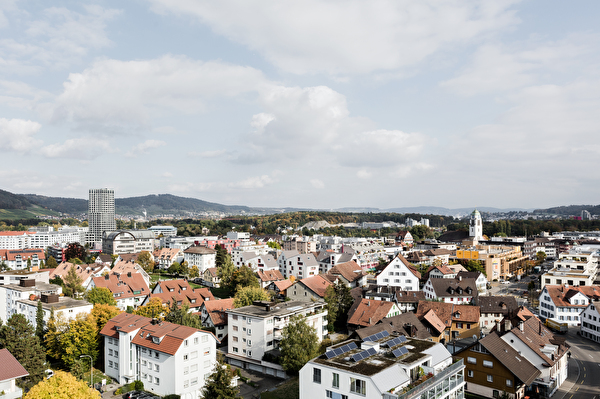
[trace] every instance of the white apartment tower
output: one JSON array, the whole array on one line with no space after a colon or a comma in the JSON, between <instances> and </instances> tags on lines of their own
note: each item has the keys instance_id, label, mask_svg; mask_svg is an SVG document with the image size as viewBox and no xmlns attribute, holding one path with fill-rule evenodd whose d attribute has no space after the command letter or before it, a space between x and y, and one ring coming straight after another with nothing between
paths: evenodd
<instances>
[{"instance_id":1,"label":"white apartment tower","mask_svg":"<svg viewBox=\"0 0 600 399\"><path fill-rule=\"evenodd\" d=\"M89 229L87 242L92 243L102 243L102 236L104 231L116 231L114 190L105 188L101 189L89 189L88 217Z\"/></svg>"},{"instance_id":2,"label":"white apartment tower","mask_svg":"<svg viewBox=\"0 0 600 399\"><path fill-rule=\"evenodd\" d=\"M479 240L483 239L483 231L482 220L480 212L476 209L471 213L471 218L469 224L469 236L475 240Z\"/></svg>"}]
</instances>

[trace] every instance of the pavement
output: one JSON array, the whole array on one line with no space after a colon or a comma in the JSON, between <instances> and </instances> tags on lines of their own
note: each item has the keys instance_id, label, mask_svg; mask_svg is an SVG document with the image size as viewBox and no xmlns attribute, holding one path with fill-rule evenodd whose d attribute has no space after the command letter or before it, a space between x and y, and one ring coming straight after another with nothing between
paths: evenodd
<instances>
[{"instance_id":1,"label":"pavement","mask_svg":"<svg viewBox=\"0 0 600 399\"><path fill-rule=\"evenodd\" d=\"M570 358L568 361L568 377L552 396L552 399L562 399L568 394L569 394L579 379L581 370L575 358Z\"/></svg>"},{"instance_id":2,"label":"pavement","mask_svg":"<svg viewBox=\"0 0 600 399\"><path fill-rule=\"evenodd\" d=\"M242 377L250 378L251 382L255 383L258 386L253 387L244 382L240 379L238 383L240 397L247 399L258 398L260 397L260 393L274 388L287 380L259 373L253 371L240 369Z\"/></svg>"}]
</instances>

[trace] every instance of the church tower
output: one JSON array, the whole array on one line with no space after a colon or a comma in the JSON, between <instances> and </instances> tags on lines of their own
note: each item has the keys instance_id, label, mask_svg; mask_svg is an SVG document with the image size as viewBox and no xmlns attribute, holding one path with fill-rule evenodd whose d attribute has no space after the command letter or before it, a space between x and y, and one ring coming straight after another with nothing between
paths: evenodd
<instances>
[{"instance_id":1,"label":"church tower","mask_svg":"<svg viewBox=\"0 0 600 399\"><path fill-rule=\"evenodd\" d=\"M482 220L480 212L476 209L471 213L471 218L469 224L469 237L475 240L479 240L483 239L483 233Z\"/></svg>"}]
</instances>

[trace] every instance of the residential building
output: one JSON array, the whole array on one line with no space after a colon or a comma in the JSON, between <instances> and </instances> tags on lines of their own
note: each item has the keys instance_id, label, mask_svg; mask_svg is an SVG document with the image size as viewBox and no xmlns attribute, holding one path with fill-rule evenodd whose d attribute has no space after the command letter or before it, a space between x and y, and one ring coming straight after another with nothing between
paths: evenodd
<instances>
[{"instance_id":1,"label":"residential building","mask_svg":"<svg viewBox=\"0 0 600 399\"><path fill-rule=\"evenodd\" d=\"M277 270L258 270L257 273L260 285L261 288L265 288L275 281L284 281L285 279L281 273Z\"/></svg>"},{"instance_id":2,"label":"residential building","mask_svg":"<svg viewBox=\"0 0 600 399\"><path fill-rule=\"evenodd\" d=\"M581 321L580 315L593 300L600 300L600 286L574 286L564 285L560 286L552 285L545 285L539 296L539 309L541 317L551 319L559 323L565 323L571 326L579 325Z\"/></svg>"},{"instance_id":3,"label":"residential building","mask_svg":"<svg viewBox=\"0 0 600 399\"><path fill-rule=\"evenodd\" d=\"M113 297L117 303L118 308L125 311L130 307L134 309L139 307L150 293L150 290L143 277L142 274L129 272L126 274L113 273L98 277L94 277L88 287L89 290L95 287L108 289L112 293Z\"/></svg>"},{"instance_id":4,"label":"residential building","mask_svg":"<svg viewBox=\"0 0 600 399\"><path fill-rule=\"evenodd\" d=\"M372 299L384 301L390 301L395 302L401 313L410 312L415 313L419 302L426 299L425 295L423 291L409 291L403 290L397 287L376 286L372 286L364 293L364 297L368 299Z\"/></svg>"},{"instance_id":5,"label":"residential building","mask_svg":"<svg viewBox=\"0 0 600 399\"><path fill-rule=\"evenodd\" d=\"M144 383L144 389L161 396L175 394L185 398L202 399L201 391L216 365L216 337L210 332L171 323L158 321L124 312L111 319L100 332L104 339L104 373L122 384L139 380Z\"/></svg>"},{"instance_id":6,"label":"residential building","mask_svg":"<svg viewBox=\"0 0 600 399\"><path fill-rule=\"evenodd\" d=\"M54 313L54 316L62 315L66 321L74 318L81 314L86 315L92 311L94 305L84 300L80 300L56 294L43 294L34 297L32 296L17 301L17 312L23 314L35 330L37 323L36 315L38 304L38 300L41 302L44 322L47 323L52 313Z\"/></svg>"},{"instance_id":7,"label":"residential building","mask_svg":"<svg viewBox=\"0 0 600 399\"><path fill-rule=\"evenodd\" d=\"M152 226L147 229L151 231L155 234L155 238L159 238L160 236L165 237L173 237L177 236L177 228L173 226L169 225L155 225L157 226Z\"/></svg>"},{"instance_id":8,"label":"residential building","mask_svg":"<svg viewBox=\"0 0 600 399\"><path fill-rule=\"evenodd\" d=\"M210 267L212 268L208 268L203 272L205 273L200 273L202 284L208 287L220 287L220 279L218 275L218 269L215 267Z\"/></svg>"},{"instance_id":9,"label":"residential building","mask_svg":"<svg viewBox=\"0 0 600 399\"><path fill-rule=\"evenodd\" d=\"M520 246L494 245L478 245L463 246L461 249L457 249L455 257L457 260L470 261L468 260L479 262L484 267L486 276L489 280L500 279L507 279L513 276L523 274L525 263L529 260L528 256L524 256Z\"/></svg>"},{"instance_id":10,"label":"residential building","mask_svg":"<svg viewBox=\"0 0 600 399\"><path fill-rule=\"evenodd\" d=\"M9 284L0 286L0 318L4 323L16 313L21 313L18 301L22 299L26 299L32 297L38 298L43 294L54 294L58 295L62 293L62 288L58 285L39 282L33 279L21 279L18 284Z\"/></svg>"},{"instance_id":11,"label":"residential building","mask_svg":"<svg viewBox=\"0 0 600 399\"><path fill-rule=\"evenodd\" d=\"M179 307L180 306L185 303L189 306L189 312L198 312L205 301L214 300L214 296L208 288L202 288L192 289L187 280L179 279L177 280L173 280L159 281L153 289L148 297L142 302L141 306L145 305L150 300L155 297L161 299L163 306L171 306L171 303L174 299Z\"/></svg>"},{"instance_id":12,"label":"residential building","mask_svg":"<svg viewBox=\"0 0 600 399\"><path fill-rule=\"evenodd\" d=\"M311 253L307 254L302 254L297 251L283 251L279 256L277 261L279 270L286 279L293 276L299 279L317 275L319 272L319 265L316 260L315 256Z\"/></svg>"},{"instance_id":13,"label":"residential building","mask_svg":"<svg viewBox=\"0 0 600 399\"><path fill-rule=\"evenodd\" d=\"M421 321L432 335L432 340L439 342L443 341L447 342L458 339L475 336L479 336L480 332L479 324L480 314L480 309L478 306L464 305L459 305L452 303L425 301L421 301L418 306L416 314Z\"/></svg>"},{"instance_id":14,"label":"residential building","mask_svg":"<svg viewBox=\"0 0 600 399\"><path fill-rule=\"evenodd\" d=\"M312 253L317 251L317 242L310 237L306 236L292 236L281 242L282 249L285 251L297 251L303 254Z\"/></svg>"},{"instance_id":15,"label":"residential building","mask_svg":"<svg viewBox=\"0 0 600 399\"><path fill-rule=\"evenodd\" d=\"M400 245L404 247L405 246L410 247L413 245L414 241L412 234L408 231L399 231L396 237L396 242Z\"/></svg>"},{"instance_id":16,"label":"residential building","mask_svg":"<svg viewBox=\"0 0 600 399\"><path fill-rule=\"evenodd\" d=\"M115 211L114 190L105 188L101 189L89 189L88 216L89 229L86 241L95 246L101 245L104 232L116 230Z\"/></svg>"},{"instance_id":17,"label":"residential building","mask_svg":"<svg viewBox=\"0 0 600 399\"><path fill-rule=\"evenodd\" d=\"M12 270L8 271L0 272L0 285L19 284L20 280L32 279L39 282L49 284L49 275L50 271L47 269L35 271L19 270Z\"/></svg>"},{"instance_id":18,"label":"residential building","mask_svg":"<svg viewBox=\"0 0 600 399\"><path fill-rule=\"evenodd\" d=\"M157 250L153 252L155 267L157 267L164 270L169 268L173 263L177 262L181 264L184 259L184 255L182 250L178 248L163 248Z\"/></svg>"},{"instance_id":19,"label":"residential building","mask_svg":"<svg viewBox=\"0 0 600 399\"><path fill-rule=\"evenodd\" d=\"M334 252L330 250L322 250L314 254L314 255L319 265L319 273L327 273L331 268L337 264L344 263L352 261L356 262L358 258L355 253L341 252Z\"/></svg>"},{"instance_id":20,"label":"residential building","mask_svg":"<svg viewBox=\"0 0 600 399\"><path fill-rule=\"evenodd\" d=\"M3 394L2 395L3 399L14 399L21 398L23 394L22 389L16 385L16 380L30 375L27 371L7 349L0 349L0 364L2 364L2 368L0 368L0 390Z\"/></svg>"},{"instance_id":21,"label":"residential building","mask_svg":"<svg viewBox=\"0 0 600 399\"><path fill-rule=\"evenodd\" d=\"M234 366L248 368L256 371L265 372L267 367L262 361L264 353L277 349L282 336L283 328L287 326L293 316L302 315L308 325L314 329L320 342L327 334L327 313L325 301L292 301L276 303L266 302L255 302L255 304L226 311L228 319L228 362ZM282 377L282 370L279 365L270 365L270 372Z\"/></svg>"},{"instance_id":22,"label":"residential building","mask_svg":"<svg viewBox=\"0 0 600 399\"><path fill-rule=\"evenodd\" d=\"M228 335L227 324L228 318L226 312L228 310L234 309L234 298L228 298L226 299L222 299L206 301L201 305L198 315L201 317L202 325L211 328L215 328L215 334L220 341Z\"/></svg>"},{"instance_id":23,"label":"residential building","mask_svg":"<svg viewBox=\"0 0 600 399\"><path fill-rule=\"evenodd\" d=\"M241 244L240 240L221 239L217 236L194 236L192 237L165 237L161 239L160 246L168 248L175 248L186 249L192 245L203 246L214 249L217 244L226 249L230 253L234 249L240 246Z\"/></svg>"},{"instance_id":24,"label":"residential building","mask_svg":"<svg viewBox=\"0 0 600 399\"><path fill-rule=\"evenodd\" d=\"M569 347L563 340L556 340L554 336L543 324L537 317L530 317L529 319L520 322L508 332L504 333L501 337L507 344L513 348L537 368L541 373L530 386L532 392L536 392L541 398L547 398L551 397L567 378L568 367L567 358L567 354Z\"/></svg>"},{"instance_id":25,"label":"residential building","mask_svg":"<svg viewBox=\"0 0 600 399\"><path fill-rule=\"evenodd\" d=\"M466 278L458 277L454 279L436 278L431 278L424 284L423 291L427 299L436 300L440 300L447 303L466 304L472 304L479 294L477 289L476 278Z\"/></svg>"},{"instance_id":26,"label":"residential building","mask_svg":"<svg viewBox=\"0 0 600 399\"><path fill-rule=\"evenodd\" d=\"M454 354L454 358L462 360L466 367L466 391L473 394L488 398L497 398L505 391L511 399L517 399L524 398L526 390L542 373L538 369L508 343L501 339L501 337L495 332L479 340L475 340L467 347Z\"/></svg>"},{"instance_id":27,"label":"residential building","mask_svg":"<svg viewBox=\"0 0 600 399\"><path fill-rule=\"evenodd\" d=\"M398 315L382 319L381 322L373 326L361 328L355 331L354 334L362 340L369 336L385 331L386 331L390 334L402 334L408 337L431 341L431 335L427 330L427 329L414 313L408 312L410 313L402 313Z\"/></svg>"},{"instance_id":28,"label":"residential building","mask_svg":"<svg viewBox=\"0 0 600 399\"><path fill-rule=\"evenodd\" d=\"M154 251L155 237L153 232L148 230L121 230L119 231L104 231L102 238L102 252L106 254L121 254L138 253L145 251L152 253Z\"/></svg>"},{"instance_id":29,"label":"residential building","mask_svg":"<svg viewBox=\"0 0 600 399\"><path fill-rule=\"evenodd\" d=\"M350 262L341 263L334 266L326 273L334 279L336 278L340 280L343 284L351 288L365 286L367 282L367 273L354 261L348 261Z\"/></svg>"},{"instance_id":30,"label":"residential building","mask_svg":"<svg viewBox=\"0 0 600 399\"><path fill-rule=\"evenodd\" d=\"M419 281L422 275L400 254L385 266L376 268L376 284L380 286L400 287L402 290L411 291L415 291L419 290Z\"/></svg>"},{"instance_id":31,"label":"residential building","mask_svg":"<svg viewBox=\"0 0 600 399\"><path fill-rule=\"evenodd\" d=\"M300 399L325 398L336 398L343 399L360 397L385 399L416 398L462 399L464 395L464 365L461 359L453 364L451 355L442 344L403 336L390 335L386 332L360 340L350 340L327 348L326 353L311 360L301 369L299 375Z\"/></svg>"},{"instance_id":32,"label":"residential building","mask_svg":"<svg viewBox=\"0 0 600 399\"><path fill-rule=\"evenodd\" d=\"M5 263L11 270L23 270L27 269L32 270L38 270L42 261L45 261L45 251L41 248L32 248L30 249L6 250L0 250L0 263Z\"/></svg>"},{"instance_id":33,"label":"residential building","mask_svg":"<svg viewBox=\"0 0 600 399\"><path fill-rule=\"evenodd\" d=\"M206 269L216 267L216 250L211 248L206 247L197 245L193 245L183 251L183 255L184 261L188 261L188 266L190 269L193 265L197 267L202 274Z\"/></svg>"},{"instance_id":34,"label":"residential building","mask_svg":"<svg viewBox=\"0 0 600 399\"><path fill-rule=\"evenodd\" d=\"M475 279L477 290L479 293L479 295L483 295L487 293L487 289L488 281L484 273L480 272L459 271L457 274L457 277L462 279L471 278Z\"/></svg>"},{"instance_id":35,"label":"residential building","mask_svg":"<svg viewBox=\"0 0 600 399\"><path fill-rule=\"evenodd\" d=\"M580 315L581 321L580 331L580 335L595 342L600 342L600 312L598 306L598 302L590 302Z\"/></svg>"},{"instance_id":36,"label":"residential building","mask_svg":"<svg viewBox=\"0 0 600 399\"><path fill-rule=\"evenodd\" d=\"M272 281L268 286L264 287L268 292L272 294L274 299L285 300L288 296L288 289L294 285L293 279L288 279L286 280Z\"/></svg>"},{"instance_id":37,"label":"residential building","mask_svg":"<svg viewBox=\"0 0 600 399\"><path fill-rule=\"evenodd\" d=\"M287 296L291 299L297 301L305 301L320 300L324 299L326 288L333 284L322 275L317 275L309 277L300 280L287 289Z\"/></svg>"},{"instance_id":38,"label":"residential building","mask_svg":"<svg viewBox=\"0 0 600 399\"><path fill-rule=\"evenodd\" d=\"M89 285L93 277L99 277L106 273L110 273L111 270L108 266L95 264L75 264L67 262L63 262L50 272L49 278L52 279L59 277L64 280L71 268L74 268L77 275L82 280L82 285L85 289Z\"/></svg>"},{"instance_id":39,"label":"residential building","mask_svg":"<svg viewBox=\"0 0 600 399\"><path fill-rule=\"evenodd\" d=\"M132 260L117 260L111 270L112 274L125 275L137 273L141 275L145 282L146 286L150 286L150 277L148 273L141 267L141 265ZM104 262L100 265L105 266Z\"/></svg>"},{"instance_id":40,"label":"residential building","mask_svg":"<svg viewBox=\"0 0 600 399\"><path fill-rule=\"evenodd\" d=\"M502 321L505 317L509 317L518 310L518 305L515 296L479 296L477 299L475 304L480 307L480 320L479 324L482 331L488 333L497 323Z\"/></svg>"},{"instance_id":41,"label":"residential building","mask_svg":"<svg viewBox=\"0 0 600 399\"><path fill-rule=\"evenodd\" d=\"M429 278L443 278L452 279L456 278L457 274L454 270L450 269L447 265L443 264L436 266L430 266L426 273Z\"/></svg>"},{"instance_id":42,"label":"residential building","mask_svg":"<svg viewBox=\"0 0 600 399\"><path fill-rule=\"evenodd\" d=\"M348 312L348 329L353 331L363 327L369 327L378 324L383 319L399 315L400 311L398 307L394 302L373 300L369 299L362 299L362 300L354 304Z\"/></svg>"},{"instance_id":43,"label":"residential building","mask_svg":"<svg viewBox=\"0 0 600 399\"><path fill-rule=\"evenodd\" d=\"M33 232L25 231L2 231L0 234L0 249L14 250L30 248L31 244L30 236L36 233Z\"/></svg>"},{"instance_id":44,"label":"residential building","mask_svg":"<svg viewBox=\"0 0 600 399\"><path fill-rule=\"evenodd\" d=\"M566 252L560 253L558 258L554 263L554 267L550 270L542 275L541 282L542 288L546 285L558 285L567 284L570 286L588 286L594 284L598 270L598 263L593 251L589 250L576 249Z\"/></svg>"}]
</instances>

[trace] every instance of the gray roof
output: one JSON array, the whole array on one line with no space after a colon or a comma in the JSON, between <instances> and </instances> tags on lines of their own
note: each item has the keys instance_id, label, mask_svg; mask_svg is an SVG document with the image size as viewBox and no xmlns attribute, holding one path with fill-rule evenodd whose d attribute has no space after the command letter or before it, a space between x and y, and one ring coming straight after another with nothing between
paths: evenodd
<instances>
[{"instance_id":1,"label":"gray roof","mask_svg":"<svg viewBox=\"0 0 600 399\"><path fill-rule=\"evenodd\" d=\"M375 385L382 394L399 385L409 382L410 378L402 368L399 364L395 364L391 367L389 367L376 374L370 377Z\"/></svg>"},{"instance_id":2,"label":"gray roof","mask_svg":"<svg viewBox=\"0 0 600 399\"><path fill-rule=\"evenodd\" d=\"M435 365L453 357L443 344L437 342L435 345L422 351L424 353L432 356L431 364Z\"/></svg>"},{"instance_id":3,"label":"gray roof","mask_svg":"<svg viewBox=\"0 0 600 399\"><path fill-rule=\"evenodd\" d=\"M513 347L499 337L495 331L479 341L490 353L526 385L530 385L542 372L539 370L524 357L519 354Z\"/></svg>"},{"instance_id":4,"label":"gray roof","mask_svg":"<svg viewBox=\"0 0 600 399\"><path fill-rule=\"evenodd\" d=\"M207 247L201 246L190 246L190 247L184 250L183 252L189 254L198 254L203 255L216 254L216 250Z\"/></svg>"},{"instance_id":5,"label":"gray roof","mask_svg":"<svg viewBox=\"0 0 600 399\"><path fill-rule=\"evenodd\" d=\"M289 302L272 303L269 311L267 311L265 306L251 305L230 310L226 313L242 314L256 317L265 318L275 316L279 317L296 313L300 311L310 309L317 306L324 306L326 302L320 301L311 302L303 301L287 301Z\"/></svg>"},{"instance_id":6,"label":"gray roof","mask_svg":"<svg viewBox=\"0 0 600 399\"><path fill-rule=\"evenodd\" d=\"M59 297L59 302L49 303L42 302L42 309L50 311L51 309L58 310L68 308L74 308L86 306L91 306L92 304L84 300L79 300L68 297ZM31 306L37 306L38 301L32 301L28 299L22 299L18 301Z\"/></svg>"},{"instance_id":7,"label":"gray roof","mask_svg":"<svg viewBox=\"0 0 600 399\"><path fill-rule=\"evenodd\" d=\"M476 284L476 279L472 278L463 278L460 282L458 279L430 278L429 280L433 287L435 293L437 297L454 297L464 295L478 296L478 292ZM471 288L471 293L467 293L467 288ZM459 289L463 291L459 294Z\"/></svg>"},{"instance_id":8,"label":"gray roof","mask_svg":"<svg viewBox=\"0 0 600 399\"><path fill-rule=\"evenodd\" d=\"M517 310L518 306L517 302L515 297L511 296L479 296L476 302L477 305L480 306L481 314L486 313L498 313L506 315L513 311Z\"/></svg>"}]
</instances>

